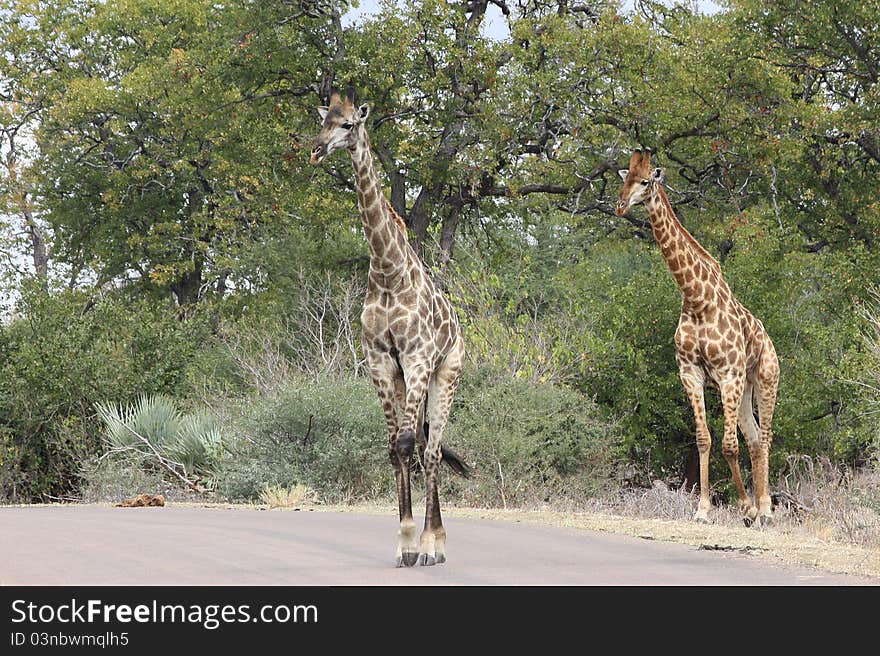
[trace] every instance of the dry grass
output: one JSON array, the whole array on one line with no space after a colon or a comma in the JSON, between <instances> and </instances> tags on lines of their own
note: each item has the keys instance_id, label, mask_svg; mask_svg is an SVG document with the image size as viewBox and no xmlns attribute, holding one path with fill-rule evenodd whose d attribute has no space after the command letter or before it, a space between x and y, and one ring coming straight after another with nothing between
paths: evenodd
<instances>
[{"instance_id":1,"label":"dry grass","mask_svg":"<svg viewBox=\"0 0 880 656\"><path fill-rule=\"evenodd\" d=\"M692 522L698 496L683 489L671 489L659 483L650 489L626 490L597 499L570 502L564 506L558 503L513 509L458 507L446 500L443 504L444 516L544 524L577 529L620 533L642 538L682 543L697 547L735 551L772 562L813 567L833 572L875 577L880 584L880 471L853 472L833 467L827 460L802 458L790 458L775 482L771 480L775 503L772 527L763 530L757 527L746 528L737 509L726 505L712 507L709 525ZM322 506L315 510L393 514L397 503L390 496L367 504ZM267 496L263 500L267 506L283 508L293 506L276 503ZM423 499L413 498L414 510L423 503ZM220 507L242 507L226 503Z\"/></svg>"},{"instance_id":2,"label":"dry grass","mask_svg":"<svg viewBox=\"0 0 880 656\"><path fill-rule=\"evenodd\" d=\"M318 496L316 492L304 484L297 484L290 488L286 488L278 485L264 487L260 495L260 503L271 508L298 508L307 505L317 504L318 500Z\"/></svg>"},{"instance_id":3,"label":"dry grass","mask_svg":"<svg viewBox=\"0 0 880 656\"><path fill-rule=\"evenodd\" d=\"M820 538L808 530L793 529L788 526L776 524L763 530L756 527L746 528L739 519L729 522L725 514L714 513L711 524L699 524L689 519L696 502L692 498L687 519L659 519L585 511L561 511L549 508L539 509L507 509L467 508L444 505L444 517L453 517L548 525L574 529L617 533L645 539L674 542L701 548L737 552L777 564L813 567L830 572L875 577L880 585L880 549L836 542ZM379 505L374 503L351 506L322 506L320 510L335 512L358 512L393 515L395 511L394 504L390 502Z\"/></svg>"},{"instance_id":4,"label":"dry grass","mask_svg":"<svg viewBox=\"0 0 880 656\"><path fill-rule=\"evenodd\" d=\"M802 456L790 456L776 481L771 484L774 506L773 526L775 530L831 542L875 549L880 547L880 471L866 469L856 472L836 467L827 459ZM671 488L656 480L652 489L626 489L598 498L583 500L563 508L554 503L554 509L614 516L657 520L690 521L696 508L698 495L683 488ZM710 521L712 525L737 529L743 525L742 518L736 507L724 504L714 506L710 512Z\"/></svg>"},{"instance_id":5,"label":"dry grass","mask_svg":"<svg viewBox=\"0 0 880 656\"><path fill-rule=\"evenodd\" d=\"M796 526L822 539L880 549L880 471L866 469L855 472L833 466L827 459L792 456L788 459L786 469L780 477L777 496L779 501L775 511L778 520L792 526Z\"/></svg>"},{"instance_id":6,"label":"dry grass","mask_svg":"<svg viewBox=\"0 0 880 656\"><path fill-rule=\"evenodd\" d=\"M514 509L457 507L444 503L445 516L547 524L571 528L619 533L650 539L678 542L702 548L731 550L786 564L811 566L834 572L880 577L880 471L851 472L834 467L827 460L793 457L786 464L777 480L771 484L775 501L773 522L770 528L745 527L737 508L726 505L712 507L709 524L699 524L691 520L699 498L685 489L671 489L658 481L651 489L628 489L596 499L582 500L563 507L558 503ZM334 507L327 510L389 513L394 503L374 504L351 507Z\"/></svg>"}]
</instances>

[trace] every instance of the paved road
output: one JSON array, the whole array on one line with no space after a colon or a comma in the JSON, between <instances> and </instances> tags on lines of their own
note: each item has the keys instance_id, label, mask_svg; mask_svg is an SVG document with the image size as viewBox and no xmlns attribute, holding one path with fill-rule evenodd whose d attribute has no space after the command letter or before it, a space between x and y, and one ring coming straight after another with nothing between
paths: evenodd
<instances>
[{"instance_id":1,"label":"paved road","mask_svg":"<svg viewBox=\"0 0 880 656\"><path fill-rule=\"evenodd\" d=\"M396 518L389 512L388 516L322 512L285 512L191 507L123 508L96 506L0 507L0 585L564 585L877 585L877 579L831 574L806 568L778 567L748 555L703 551L690 546L646 540L614 534L496 521L446 518L448 563L439 566L395 569L392 564L396 538Z\"/></svg>"}]
</instances>

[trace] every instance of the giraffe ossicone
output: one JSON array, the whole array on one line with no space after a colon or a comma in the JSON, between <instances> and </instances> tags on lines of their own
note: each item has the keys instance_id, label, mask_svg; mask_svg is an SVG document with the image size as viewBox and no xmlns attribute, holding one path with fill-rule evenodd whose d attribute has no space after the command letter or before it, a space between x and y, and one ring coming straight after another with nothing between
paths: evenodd
<instances>
[{"instance_id":1,"label":"giraffe ossicone","mask_svg":"<svg viewBox=\"0 0 880 656\"><path fill-rule=\"evenodd\" d=\"M709 456L711 437L706 420L704 389L707 383L719 388L724 412L724 430L722 452L730 468L745 522L748 526L757 519L762 527L773 517L769 489L769 454L772 441L772 421L776 400L780 369L774 346L762 323L735 298L723 276L720 265L679 222L662 186L663 170L651 167L651 153L637 150L631 156L629 169L619 171L624 181L615 212L622 217L633 205L644 203L656 242L681 293L681 313L674 340L679 375L694 410L700 470L700 499L694 519L707 522L710 507L709 484ZM746 492L739 466L737 425L744 436L750 456L755 502ZM754 418L756 404L760 423Z\"/></svg>"},{"instance_id":2,"label":"giraffe ossicone","mask_svg":"<svg viewBox=\"0 0 880 656\"><path fill-rule=\"evenodd\" d=\"M358 204L370 256L367 290L362 313L362 342L368 368L384 412L389 436L389 458L395 473L400 520L396 566L429 565L446 561L446 533L442 523L437 486L439 464L444 461L457 473L467 476L471 470L461 457L443 444L444 432L463 363L464 347L459 321L451 303L441 291L408 241L405 224L384 195L374 163L366 122L371 110L366 103L356 107L350 98L333 91L328 105L317 109L324 125L312 144L310 163L317 165L331 153L344 148L349 151L354 168ZM421 458L426 486L426 511L424 528L418 540L412 515L410 479L416 448Z\"/></svg>"}]
</instances>

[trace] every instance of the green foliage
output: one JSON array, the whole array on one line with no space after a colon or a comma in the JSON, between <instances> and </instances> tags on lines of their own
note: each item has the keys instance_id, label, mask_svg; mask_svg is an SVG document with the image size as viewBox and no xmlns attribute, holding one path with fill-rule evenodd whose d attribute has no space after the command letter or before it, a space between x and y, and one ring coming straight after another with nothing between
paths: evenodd
<instances>
[{"instance_id":1,"label":"green foliage","mask_svg":"<svg viewBox=\"0 0 880 656\"><path fill-rule=\"evenodd\" d=\"M780 192L785 201L780 208L792 225L797 225L808 241L847 249L854 239L873 248L880 236L880 204L873 190L880 170L880 132L876 123L880 105L880 38L875 27L880 21L880 5L874 2L823 0L784 0L770 4L754 0L735 0L732 17L738 33L761 44L760 58L787 72L790 120L772 139L780 144Z\"/></svg>"},{"instance_id":2,"label":"green foliage","mask_svg":"<svg viewBox=\"0 0 880 656\"><path fill-rule=\"evenodd\" d=\"M97 414L103 422L107 446L113 452L139 453L146 464L179 472L193 482L200 478L211 477L216 468L223 449L220 430L216 420L205 412L182 414L172 399L160 395L143 396L128 406L109 403L96 403Z\"/></svg>"},{"instance_id":3,"label":"green foliage","mask_svg":"<svg viewBox=\"0 0 880 656\"><path fill-rule=\"evenodd\" d=\"M221 498L233 501L257 501L266 486L292 487L300 483L316 491L321 499L331 502L348 501L373 497L391 488L393 477L387 454L388 441L384 418L371 382L363 378L350 378L294 376L276 392L268 396L244 399L243 417L236 421L236 437L232 440L217 476L216 492Z\"/></svg>"},{"instance_id":4,"label":"green foliage","mask_svg":"<svg viewBox=\"0 0 880 656\"><path fill-rule=\"evenodd\" d=\"M164 295L172 291L181 304L194 302L212 290L222 293L230 279L247 286L266 274L260 263L247 256L247 246L274 238L288 224L292 232L311 233L311 242L325 234L323 205L302 196L300 183L306 163L293 127L312 121L307 109L295 100L311 91L319 55L314 45L326 41L331 26L304 13L294 21L284 5L217 4L200 0L161 2L150 0L98 3L61 0L45 3L4 2L3 14L16 18L1 28L0 39L9 48L9 57L0 58L17 83L9 97L15 102L33 103L40 118L35 132L40 154L33 167L41 180L36 196L54 235L54 257L78 270L89 267L105 278L125 278L135 269L140 292Z\"/></svg>"},{"instance_id":5,"label":"green foliage","mask_svg":"<svg viewBox=\"0 0 880 656\"><path fill-rule=\"evenodd\" d=\"M865 347L861 337L863 326L858 314L878 266L877 257L858 244L852 245L847 252L825 251L818 253L803 252L790 247L791 235L780 232L769 212L756 212L737 228L736 246L725 265L725 272L735 294L764 324L776 346L781 368L778 403L774 419L774 464L780 465L786 453L808 453L857 466L865 463L873 437L873 423L865 414L867 408L857 391L855 382L867 368Z\"/></svg>"},{"instance_id":6,"label":"green foliage","mask_svg":"<svg viewBox=\"0 0 880 656\"><path fill-rule=\"evenodd\" d=\"M621 3L521 2L508 18L510 38L490 39L483 31L488 3L432 0L382 4L379 12L341 29L348 3L215 3L200 0L46 1L0 0L0 246L12 252L2 280L40 279L33 289L4 288L3 306L13 310L0 335L0 497L37 499L76 492L79 464L100 450L94 403L126 404L144 395L163 394L185 407L226 398L258 400L235 445L241 458L224 458L226 497L253 499L265 485L309 485L326 498L359 498L387 488L385 437L359 353L358 315L367 258L345 152L313 169L306 145L318 126L319 90L353 81L372 108L369 129L384 186L459 307L473 373L492 390L463 389L461 399L475 422L480 398L502 422L501 404L513 403L531 426L542 403L568 418L576 398L590 399L581 431L602 419L615 427L614 454L625 460L624 475L639 482L658 476L677 484L693 447L693 417L677 376L672 348L679 298L640 207L619 218L612 211L620 183L616 173L634 147L654 147L677 212L692 234L720 260L734 293L766 326L780 355L782 377L775 421L774 468L786 454L802 452L857 466L868 461L874 444L873 350L863 338L866 288L876 283L880 239L877 2L732 0L711 16L684 5L641 0L628 12ZM457 420L450 441L462 440L471 459L484 458L479 439L499 450L502 471L552 496L559 481L587 475L529 446L544 429L497 444L485 423L473 434ZM717 451L720 422L716 396L707 396ZM726 465L715 456L712 477L725 486ZM191 437L185 458L198 459L198 439ZM564 422L546 429L560 445ZM39 263L41 236L49 262ZM446 482L464 496L467 484ZM280 437L310 435L305 443Z\"/></svg>"},{"instance_id":7,"label":"green foliage","mask_svg":"<svg viewBox=\"0 0 880 656\"><path fill-rule=\"evenodd\" d=\"M476 468L473 480L460 480L447 473L443 478L448 497L472 504L496 506L521 505L532 503L575 503L605 490L614 479L620 436L616 425L603 417L591 399L573 390L548 383L536 384L513 378L506 372L487 366L465 368L455 401L445 440Z\"/></svg>"},{"instance_id":8,"label":"green foliage","mask_svg":"<svg viewBox=\"0 0 880 656\"><path fill-rule=\"evenodd\" d=\"M596 402L620 417L625 435L624 446L636 479L645 482L651 477L675 478L684 460L683 456L694 444L692 414L678 376L674 353L673 338L680 312L680 295L655 245L629 245L619 242L602 244L589 253L574 267L560 274L581 301L580 314L590 318L595 328L580 335L581 365L575 384L596 398Z\"/></svg>"},{"instance_id":9,"label":"green foliage","mask_svg":"<svg viewBox=\"0 0 880 656\"><path fill-rule=\"evenodd\" d=\"M207 324L196 317L183 324L171 303L154 304L146 301L132 301L118 295L95 299L82 292L72 291L50 296L39 290L25 290L19 309L21 316L0 328L0 441L0 488L5 499L38 500L48 495L65 495L76 491L79 463L98 451L100 444L98 427L94 425L96 402L104 401L119 403L143 394L162 392L178 396L184 394L186 365L207 335Z\"/></svg>"}]
</instances>

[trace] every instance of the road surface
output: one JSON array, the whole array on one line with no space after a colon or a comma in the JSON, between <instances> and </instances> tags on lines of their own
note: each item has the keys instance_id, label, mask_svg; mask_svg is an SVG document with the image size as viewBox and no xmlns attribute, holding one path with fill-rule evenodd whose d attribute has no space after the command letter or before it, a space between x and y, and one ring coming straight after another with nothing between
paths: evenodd
<instances>
[{"instance_id":1,"label":"road surface","mask_svg":"<svg viewBox=\"0 0 880 656\"><path fill-rule=\"evenodd\" d=\"M303 586L348 585L760 585L877 585L880 580L775 564L754 556L714 551L615 534L500 521L446 518L448 562L443 565L396 569L392 566L396 540L396 516L351 513L276 511L190 507L132 508L73 506L0 507L0 585L280 585Z\"/></svg>"}]
</instances>

